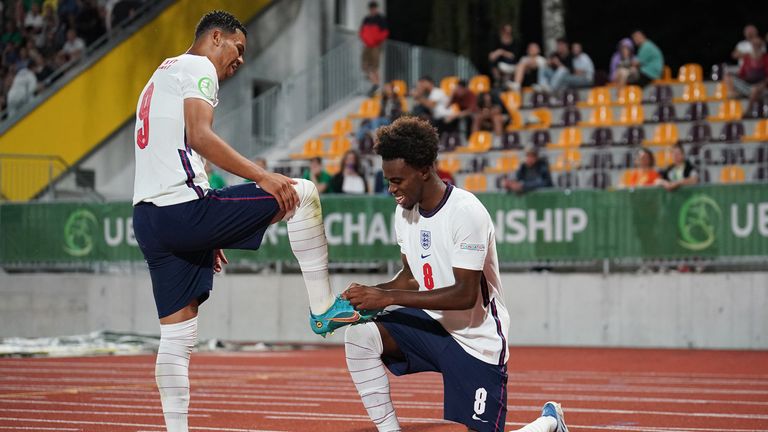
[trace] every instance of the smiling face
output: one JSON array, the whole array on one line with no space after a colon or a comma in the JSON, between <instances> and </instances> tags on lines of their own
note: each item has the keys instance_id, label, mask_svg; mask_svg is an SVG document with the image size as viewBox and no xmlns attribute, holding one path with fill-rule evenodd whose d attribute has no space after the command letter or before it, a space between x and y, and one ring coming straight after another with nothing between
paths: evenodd
<instances>
[{"instance_id":1,"label":"smiling face","mask_svg":"<svg viewBox=\"0 0 768 432\"><path fill-rule=\"evenodd\" d=\"M214 47L211 60L217 71L218 79L221 81L230 78L244 62L243 55L246 48L246 37L239 29L230 34L219 29L212 29L210 37L212 38Z\"/></svg>"},{"instance_id":2,"label":"smiling face","mask_svg":"<svg viewBox=\"0 0 768 432\"><path fill-rule=\"evenodd\" d=\"M389 182L388 192L394 196L396 203L405 209L410 210L418 203L422 201L423 197L424 186L430 178L430 168L417 169L408 165L403 159L383 160L382 167L385 179Z\"/></svg>"}]
</instances>

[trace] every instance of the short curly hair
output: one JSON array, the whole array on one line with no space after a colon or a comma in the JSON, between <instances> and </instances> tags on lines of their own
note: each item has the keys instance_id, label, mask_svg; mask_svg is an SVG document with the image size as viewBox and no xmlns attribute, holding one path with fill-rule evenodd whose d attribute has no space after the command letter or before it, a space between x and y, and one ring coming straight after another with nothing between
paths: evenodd
<instances>
[{"instance_id":1,"label":"short curly hair","mask_svg":"<svg viewBox=\"0 0 768 432\"><path fill-rule=\"evenodd\" d=\"M218 28L229 34L235 33L238 29L242 32L244 36L247 36L247 30L239 20L235 16L228 12L219 10L215 10L205 14L200 20L195 31L195 39L198 39L209 30L216 28Z\"/></svg>"},{"instance_id":2,"label":"short curly hair","mask_svg":"<svg viewBox=\"0 0 768 432\"><path fill-rule=\"evenodd\" d=\"M390 125L379 128L376 134L376 143L374 150L385 161L400 159L412 167L417 169L432 166L436 161L438 150L438 137L437 130L427 121L414 117L401 117Z\"/></svg>"}]
</instances>

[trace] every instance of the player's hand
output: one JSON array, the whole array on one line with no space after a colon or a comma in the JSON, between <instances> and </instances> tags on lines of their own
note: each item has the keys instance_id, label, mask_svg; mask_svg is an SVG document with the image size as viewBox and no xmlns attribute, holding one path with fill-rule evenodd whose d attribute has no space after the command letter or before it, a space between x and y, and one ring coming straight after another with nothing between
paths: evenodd
<instances>
[{"instance_id":1,"label":"player's hand","mask_svg":"<svg viewBox=\"0 0 768 432\"><path fill-rule=\"evenodd\" d=\"M220 273L223 269L223 264L228 264L228 260L225 255L223 249L216 249L214 252L214 262L213 269L215 273Z\"/></svg>"},{"instance_id":2,"label":"player's hand","mask_svg":"<svg viewBox=\"0 0 768 432\"><path fill-rule=\"evenodd\" d=\"M295 209L299 203L299 198L294 186L297 181L277 173L265 172L263 177L258 183L261 188L275 197L278 203L280 210L284 212L288 212Z\"/></svg>"},{"instance_id":3,"label":"player's hand","mask_svg":"<svg viewBox=\"0 0 768 432\"><path fill-rule=\"evenodd\" d=\"M382 309L393 304L393 300L389 291L383 290L378 288L352 283L342 295L342 297L348 300L357 310L363 310Z\"/></svg>"}]
</instances>

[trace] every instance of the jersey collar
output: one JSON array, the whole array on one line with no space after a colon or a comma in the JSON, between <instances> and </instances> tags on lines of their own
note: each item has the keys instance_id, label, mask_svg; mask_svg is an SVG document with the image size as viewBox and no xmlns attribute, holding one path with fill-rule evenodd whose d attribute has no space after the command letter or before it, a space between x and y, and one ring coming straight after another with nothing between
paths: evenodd
<instances>
[{"instance_id":1,"label":"jersey collar","mask_svg":"<svg viewBox=\"0 0 768 432\"><path fill-rule=\"evenodd\" d=\"M428 212L423 210L419 206L419 212L422 217L429 218L434 216L445 205L451 194L452 190L454 186L448 183L444 183L446 184L446 189L443 196L441 200L435 208Z\"/></svg>"}]
</instances>

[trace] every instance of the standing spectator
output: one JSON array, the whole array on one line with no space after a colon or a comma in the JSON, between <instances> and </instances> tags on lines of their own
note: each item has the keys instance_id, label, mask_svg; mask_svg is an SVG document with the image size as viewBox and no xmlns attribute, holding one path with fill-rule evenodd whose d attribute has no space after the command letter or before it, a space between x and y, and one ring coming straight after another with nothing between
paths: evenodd
<instances>
[{"instance_id":1,"label":"standing spectator","mask_svg":"<svg viewBox=\"0 0 768 432\"><path fill-rule=\"evenodd\" d=\"M34 61L30 60L28 66L20 69L16 74L7 95L7 104L9 117L17 112L21 107L32 99L37 88L37 79L34 73L31 69L35 68Z\"/></svg>"},{"instance_id":2,"label":"standing spectator","mask_svg":"<svg viewBox=\"0 0 768 432\"><path fill-rule=\"evenodd\" d=\"M660 177L659 173L655 169L655 159L653 153L646 148L642 148L637 151L635 162L635 168L629 172L623 182L619 186L628 188L635 187L652 186L656 184Z\"/></svg>"},{"instance_id":3,"label":"standing spectator","mask_svg":"<svg viewBox=\"0 0 768 432\"><path fill-rule=\"evenodd\" d=\"M79 37L74 29L69 29L66 34L67 36L67 40L64 44L60 52L65 55L68 61L79 61L84 54L85 46L84 40Z\"/></svg>"},{"instance_id":4,"label":"standing spectator","mask_svg":"<svg viewBox=\"0 0 768 432\"><path fill-rule=\"evenodd\" d=\"M368 194L368 185L363 171L359 154L353 150L349 150L344 155L342 159L342 167L339 173L332 178L330 185L330 192L349 194Z\"/></svg>"},{"instance_id":5,"label":"standing spectator","mask_svg":"<svg viewBox=\"0 0 768 432\"><path fill-rule=\"evenodd\" d=\"M391 83L386 83L383 87L380 102L380 109L379 116L369 120L363 121L358 130L357 135L358 143L362 143L367 135L373 132L380 127L391 123L402 115L403 110L400 98L394 93L394 89Z\"/></svg>"},{"instance_id":6,"label":"standing spectator","mask_svg":"<svg viewBox=\"0 0 768 432\"><path fill-rule=\"evenodd\" d=\"M215 168L213 164L207 161L206 160L205 167L205 171L207 175L209 184L212 189L221 189L227 186L227 184L224 178Z\"/></svg>"},{"instance_id":7,"label":"standing spectator","mask_svg":"<svg viewBox=\"0 0 768 432\"><path fill-rule=\"evenodd\" d=\"M458 110L452 112L445 117L446 129L454 131L461 129L468 135L471 131L473 120L473 116L477 110L477 98L473 92L467 88L467 81L462 79L458 81L454 89L449 102L449 107L455 105Z\"/></svg>"},{"instance_id":8,"label":"standing spectator","mask_svg":"<svg viewBox=\"0 0 768 432\"><path fill-rule=\"evenodd\" d=\"M752 48L752 53L741 58L742 63L737 76L727 74L726 79L731 88L734 93L749 97L749 107L748 111L750 111L754 105L760 102L768 82L768 54L766 54L765 45L761 38L755 37L751 40Z\"/></svg>"},{"instance_id":9,"label":"standing spectator","mask_svg":"<svg viewBox=\"0 0 768 432\"><path fill-rule=\"evenodd\" d=\"M638 48L636 58L633 62L633 67L637 69L637 77L633 80L628 79L626 82L620 82L621 85L626 84L638 85L642 87L661 77L663 71L664 61L663 54L656 44L646 37L643 31L637 30L632 33L632 38L635 44Z\"/></svg>"},{"instance_id":10,"label":"standing spectator","mask_svg":"<svg viewBox=\"0 0 768 432\"><path fill-rule=\"evenodd\" d=\"M752 40L760 37L758 29L753 24L747 24L743 30L744 40L738 42L731 54L732 59L737 62L737 66L733 68L729 68L729 72L737 73L743 62L743 58L753 54Z\"/></svg>"},{"instance_id":11,"label":"standing spectator","mask_svg":"<svg viewBox=\"0 0 768 432\"><path fill-rule=\"evenodd\" d=\"M556 46L556 51L549 56L548 60L547 67L539 69L538 78L538 84L542 90L549 92L560 87L562 81L566 75L573 72L573 60L567 40L563 38L558 38Z\"/></svg>"},{"instance_id":12,"label":"standing spectator","mask_svg":"<svg viewBox=\"0 0 768 432\"><path fill-rule=\"evenodd\" d=\"M310 167L303 173L303 178L310 181L315 184L319 193L324 193L328 191L332 178L323 168L322 159L319 157L315 157L310 160Z\"/></svg>"},{"instance_id":13,"label":"standing spectator","mask_svg":"<svg viewBox=\"0 0 768 432\"><path fill-rule=\"evenodd\" d=\"M584 52L581 43L574 42L571 47L573 58L572 62L573 68L573 72L564 76L558 88L553 88L554 92L558 92L564 88L577 88L588 87L593 84L595 70L594 65L589 55Z\"/></svg>"},{"instance_id":14,"label":"standing spectator","mask_svg":"<svg viewBox=\"0 0 768 432\"><path fill-rule=\"evenodd\" d=\"M515 69L515 74L514 81L509 88L515 91L519 91L523 87L537 83L538 71L546 67L547 61L541 54L540 46L537 43L533 42L528 45L526 56L521 57Z\"/></svg>"},{"instance_id":15,"label":"standing spectator","mask_svg":"<svg viewBox=\"0 0 768 432\"><path fill-rule=\"evenodd\" d=\"M368 4L369 14L364 18L359 31L359 36L363 43L362 58L362 68L372 85L369 91L369 96L373 96L378 89L380 84L379 67L382 45L389 35L388 25L384 16L379 13L378 2L372 1Z\"/></svg>"},{"instance_id":16,"label":"standing spectator","mask_svg":"<svg viewBox=\"0 0 768 432\"><path fill-rule=\"evenodd\" d=\"M524 163L520 165L515 175L515 180L506 180L504 185L507 190L519 194L526 193L541 188L545 188L552 187L553 185L547 161L539 157L537 149L532 146L525 147L525 159Z\"/></svg>"},{"instance_id":17,"label":"standing spectator","mask_svg":"<svg viewBox=\"0 0 768 432\"><path fill-rule=\"evenodd\" d=\"M494 48L488 55L495 87L502 87L509 77L515 73L515 66L520 50L519 43L514 39L513 28L511 24L504 24L500 29L498 38L495 43Z\"/></svg>"},{"instance_id":18,"label":"standing spectator","mask_svg":"<svg viewBox=\"0 0 768 432\"><path fill-rule=\"evenodd\" d=\"M630 80L636 81L638 77L639 72L633 68L634 54L634 44L630 38L622 38L617 47L617 51L612 56L609 67L609 75L610 81L614 83L623 82Z\"/></svg>"},{"instance_id":19,"label":"standing spectator","mask_svg":"<svg viewBox=\"0 0 768 432\"><path fill-rule=\"evenodd\" d=\"M441 133L445 128L444 119L450 114L449 99L443 90L435 86L434 80L429 76L422 76L411 93L415 103L413 114L431 122Z\"/></svg>"},{"instance_id":20,"label":"standing spectator","mask_svg":"<svg viewBox=\"0 0 768 432\"><path fill-rule=\"evenodd\" d=\"M496 140L502 136L504 128L510 117L504 104L497 95L489 92L486 92L479 95L478 99L476 116L475 114L472 131L491 130L494 134Z\"/></svg>"},{"instance_id":21,"label":"standing spectator","mask_svg":"<svg viewBox=\"0 0 768 432\"><path fill-rule=\"evenodd\" d=\"M686 159L682 144L676 143L672 150L672 155L673 163L667 168L660 172L660 178L656 183L668 191L672 191L682 186L698 184L699 179L698 172L692 163Z\"/></svg>"}]
</instances>

